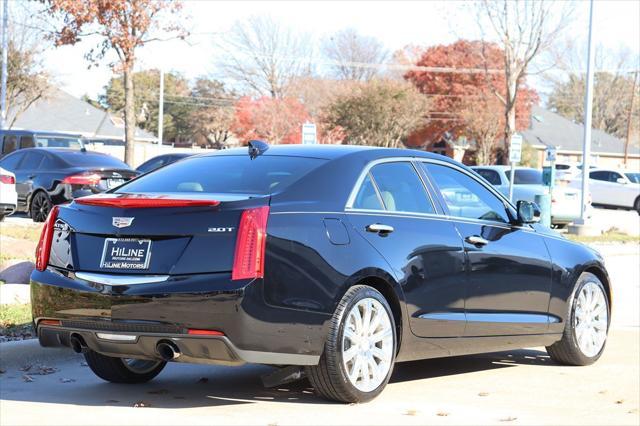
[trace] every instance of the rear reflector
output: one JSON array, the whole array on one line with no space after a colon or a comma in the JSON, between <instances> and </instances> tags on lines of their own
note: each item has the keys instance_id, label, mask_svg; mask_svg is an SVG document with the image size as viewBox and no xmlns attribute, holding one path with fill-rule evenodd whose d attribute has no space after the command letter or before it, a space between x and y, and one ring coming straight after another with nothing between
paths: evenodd
<instances>
[{"instance_id":1,"label":"rear reflector","mask_svg":"<svg viewBox=\"0 0 640 426\"><path fill-rule=\"evenodd\" d=\"M54 226L58 216L58 206L53 206L46 220L42 229L40 239L36 248L36 252L35 256L36 260L36 269L39 271L44 271L47 267L49 260L54 230Z\"/></svg>"},{"instance_id":2,"label":"rear reflector","mask_svg":"<svg viewBox=\"0 0 640 426\"><path fill-rule=\"evenodd\" d=\"M160 208L177 207L216 206L220 204L218 200L189 199L169 198L165 195L142 195L126 194L118 196L92 196L79 198L74 201L79 204L86 205L109 207L130 208Z\"/></svg>"},{"instance_id":3,"label":"rear reflector","mask_svg":"<svg viewBox=\"0 0 640 426\"><path fill-rule=\"evenodd\" d=\"M48 326L61 326L61 321L59 320L44 319L40 321L39 320L38 325L41 326L45 325Z\"/></svg>"},{"instance_id":4,"label":"rear reflector","mask_svg":"<svg viewBox=\"0 0 640 426\"><path fill-rule=\"evenodd\" d=\"M100 175L93 173L84 173L68 176L61 181L64 183L75 185L87 185L94 186L99 184L101 179Z\"/></svg>"},{"instance_id":5,"label":"rear reflector","mask_svg":"<svg viewBox=\"0 0 640 426\"><path fill-rule=\"evenodd\" d=\"M4 184L15 184L15 178L14 176L6 175L0 175L0 182L2 182Z\"/></svg>"},{"instance_id":6,"label":"rear reflector","mask_svg":"<svg viewBox=\"0 0 640 426\"><path fill-rule=\"evenodd\" d=\"M219 336L224 336L224 333L215 330L195 329L188 329L188 334L191 335L200 335Z\"/></svg>"},{"instance_id":7,"label":"rear reflector","mask_svg":"<svg viewBox=\"0 0 640 426\"><path fill-rule=\"evenodd\" d=\"M260 278L264 277L264 260L265 254L267 221L269 213L269 206L264 206L243 211L237 236L234 261L232 273L232 280Z\"/></svg>"}]
</instances>

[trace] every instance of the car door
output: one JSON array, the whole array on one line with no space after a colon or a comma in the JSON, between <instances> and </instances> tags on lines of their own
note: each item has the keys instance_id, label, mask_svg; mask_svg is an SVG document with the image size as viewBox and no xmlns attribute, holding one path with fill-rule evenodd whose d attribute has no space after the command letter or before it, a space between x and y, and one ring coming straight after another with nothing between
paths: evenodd
<instances>
[{"instance_id":1,"label":"car door","mask_svg":"<svg viewBox=\"0 0 640 426\"><path fill-rule=\"evenodd\" d=\"M464 301L465 289L464 256L461 239L452 223L443 219L439 213L413 163L407 159L390 160L369 165L364 171L351 196L346 209L348 219L360 235L368 241L389 263L403 291L410 320L410 329L415 335L423 337L451 337L462 336L464 332Z\"/></svg>"},{"instance_id":2,"label":"car door","mask_svg":"<svg viewBox=\"0 0 640 426\"><path fill-rule=\"evenodd\" d=\"M552 272L550 257L542 237L528 226L516 226L511 224L506 201L475 176L456 166L444 163L422 162L421 165L428 178L438 190L438 196L463 239L467 260L468 284L465 302L466 336L483 336L537 334L546 332L550 320L548 313Z\"/></svg>"},{"instance_id":3,"label":"car door","mask_svg":"<svg viewBox=\"0 0 640 426\"><path fill-rule=\"evenodd\" d=\"M592 171L588 174L590 178L589 183L589 188L592 198L592 203L597 204L605 204L603 205L611 204L612 198L609 193L614 189L609 181L609 177L610 173L607 171L599 170L597 171Z\"/></svg>"},{"instance_id":4,"label":"car door","mask_svg":"<svg viewBox=\"0 0 640 426\"><path fill-rule=\"evenodd\" d=\"M34 151L25 152L24 158L19 165L15 173L16 175L16 189L18 197L18 202L24 206L28 198L33 190L33 185L38 173L39 167L44 158L44 154Z\"/></svg>"}]
</instances>

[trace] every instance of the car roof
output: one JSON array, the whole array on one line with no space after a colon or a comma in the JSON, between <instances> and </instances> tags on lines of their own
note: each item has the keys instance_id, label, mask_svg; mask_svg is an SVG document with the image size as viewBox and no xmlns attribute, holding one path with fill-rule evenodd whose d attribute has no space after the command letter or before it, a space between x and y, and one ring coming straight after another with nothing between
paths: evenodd
<instances>
[{"instance_id":1,"label":"car roof","mask_svg":"<svg viewBox=\"0 0 640 426\"><path fill-rule=\"evenodd\" d=\"M7 129L1 129L0 133L6 134L25 135L49 136L52 137L68 137L81 138L82 136L81 134L54 132L47 131L27 130L23 129L19 130Z\"/></svg>"},{"instance_id":2,"label":"car roof","mask_svg":"<svg viewBox=\"0 0 640 426\"><path fill-rule=\"evenodd\" d=\"M361 156L373 159L377 158L400 157L414 157L434 159L455 164L459 164L448 157L438 154L430 153L425 151L403 148L385 148L368 146L319 144L313 145L287 144L289 145L270 145L268 150L260 155L269 156L284 156L317 158L330 160L348 156ZM200 156L231 155L248 155L247 147L227 149L205 154L200 154Z\"/></svg>"},{"instance_id":3,"label":"car roof","mask_svg":"<svg viewBox=\"0 0 640 426\"><path fill-rule=\"evenodd\" d=\"M6 155L10 155L18 152L22 153L35 152L39 152L51 154L64 157L65 154L78 153L88 155L92 155L107 156L109 155L104 153L93 151L91 151L73 148L53 147L52 148L46 147L34 147L30 148L25 148L14 151Z\"/></svg>"}]
</instances>

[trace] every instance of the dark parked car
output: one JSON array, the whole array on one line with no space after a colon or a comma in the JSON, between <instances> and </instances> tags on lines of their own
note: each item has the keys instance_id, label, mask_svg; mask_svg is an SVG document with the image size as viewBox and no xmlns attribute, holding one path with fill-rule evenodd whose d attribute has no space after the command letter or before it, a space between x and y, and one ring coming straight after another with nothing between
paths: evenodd
<instances>
[{"instance_id":1,"label":"dark parked car","mask_svg":"<svg viewBox=\"0 0 640 426\"><path fill-rule=\"evenodd\" d=\"M53 132L43 132L27 130L16 130L10 129L8 130L0 130L0 158L14 151L21 149L38 147L84 149L84 143L81 136L76 134Z\"/></svg>"},{"instance_id":2,"label":"dark parked car","mask_svg":"<svg viewBox=\"0 0 640 426\"><path fill-rule=\"evenodd\" d=\"M611 286L602 259L596 252L536 224L540 212L532 202L519 202L516 208L483 179L465 167L442 156L409 150L377 149L348 146L268 146L255 143L247 150L227 150L186 159L141 177L107 193L80 199L52 211L44 228L31 281L33 317L42 346L68 346L83 353L90 368L104 380L120 383L148 382L162 370L167 361L228 364L257 363L286 366L282 376L303 368L319 396L346 402L368 401L383 391L396 362L545 345L552 359L561 364L586 365L597 361L604 349L610 318Z\"/></svg>"},{"instance_id":3,"label":"dark parked car","mask_svg":"<svg viewBox=\"0 0 640 426\"><path fill-rule=\"evenodd\" d=\"M141 173L147 173L154 170L179 160L194 155L189 153L174 153L172 154L165 154L154 157L140 165L136 170Z\"/></svg>"},{"instance_id":4,"label":"dark parked car","mask_svg":"<svg viewBox=\"0 0 640 426\"><path fill-rule=\"evenodd\" d=\"M137 175L128 165L111 156L100 153L62 148L30 148L16 151L6 156L0 160L0 167L13 172L16 177L16 189L18 196L17 211L27 212L35 222L43 222L46 218L53 205L69 202L75 198L102 192L126 182Z\"/></svg>"}]
</instances>

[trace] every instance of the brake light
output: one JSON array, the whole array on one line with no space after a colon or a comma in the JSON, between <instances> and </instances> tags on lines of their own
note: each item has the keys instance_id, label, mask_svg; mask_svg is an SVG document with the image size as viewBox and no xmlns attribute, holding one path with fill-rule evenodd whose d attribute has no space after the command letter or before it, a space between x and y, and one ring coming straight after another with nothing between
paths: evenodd
<instances>
[{"instance_id":1,"label":"brake light","mask_svg":"<svg viewBox=\"0 0 640 426\"><path fill-rule=\"evenodd\" d=\"M259 278L263 278L264 274L264 262L265 254L267 221L269 213L269 206L264 206L243 211L237 237L232 275L232 280Z\"/></svg>"},{"instance_id":2,"label":"brake light","mask_svg":"<svg viewBox=\"0 0 640 426\"><path fill-rule=\"evenodd\" d=\"M53 206L44 224L38 244L36 248L36 269L39 271L44 271L48 265L54 231L54 225L58 216L58 206Z\"/></svg>"},{"instance_id":3,"label":"brake light","mask_svg":"<svg viewBox=\"0 0 640 426\"><path fill-rule=\"evenodd\" d=\"M215 200L197 199L189 199L169 198L165 195L159 195L155 196L151 195L124 194L119 196L92 196L79 198L74 201L78 204L107 207L132 208L156 208L179 207L209 206L213 207L219 205L220 201Z\"/></svg>"},{"instance_id":4,"label":"brake light","mask_svg":"<svg viewBox=\"0 0 640 426\"><path fill-rule=\"evenodd\" d=\"M101 176L95 173L84 173L68 176L62 180L63 183L75 185L87 185L94 186L100 184Z\"/></svg>"},{"instance_id":5,"label":"brake light","mask_svg":"<svg viewBox=\"0 0 640 426\"><path fill-rule=\"evenodd\" d=\"M51 326L61 326L61 322L60 320L56 320L44 319L38 322L38 326L44 326L42 325Z\"/></svg>"},{"instance_id":6,"label":"brake light","mask_svg":"<svg viewBox=\"0 0 640 426\"><path fill-rule=\"evenodd\" d=\"M4 184L15 184L15 177L10 175L0 175L0 182L2 182Z\"/></svg>"}]
</instances>

